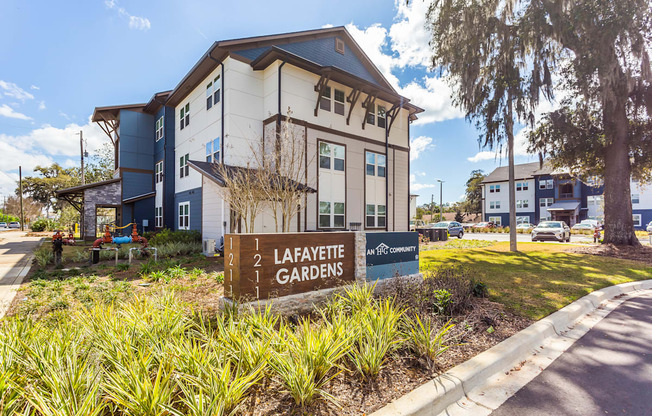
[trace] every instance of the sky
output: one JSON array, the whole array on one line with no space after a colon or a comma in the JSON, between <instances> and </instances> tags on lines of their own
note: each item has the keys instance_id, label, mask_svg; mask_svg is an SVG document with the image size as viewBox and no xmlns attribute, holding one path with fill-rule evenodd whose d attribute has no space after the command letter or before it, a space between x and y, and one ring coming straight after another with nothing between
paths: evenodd
<instances>
[{"instance_id":1,"label":"sky","mask_svg":"<svg viewBox=\"0 0 652 416\"><path fill-rule=\"evenodd\" d=\"M91 153L108 141L108 137L90 120L94 107L147 102L155 92L173 89L214 41L344 25L378 68L399 93L426 110L411 127L411 193L419 195L418 205L439 199L439 180L443 181L443 201L451 203L463 199L466 181L473 170L480 169L487 173L506 163L494 150L479 148L477 130L452 103L450 85L429 68L429 35L425 17L429 2L413 0L407 6L405 0L251 1L94 0L55 2L48 0L1 0L0 27L0 196L14 194L20 164L24 175L31 175L35 166L57 162L66 167L79 165L79 131L83 130L87 148ZM523 130L516 135L516 163L523 163L539 159L526 155Z\"/></svg>"}]
</instances>

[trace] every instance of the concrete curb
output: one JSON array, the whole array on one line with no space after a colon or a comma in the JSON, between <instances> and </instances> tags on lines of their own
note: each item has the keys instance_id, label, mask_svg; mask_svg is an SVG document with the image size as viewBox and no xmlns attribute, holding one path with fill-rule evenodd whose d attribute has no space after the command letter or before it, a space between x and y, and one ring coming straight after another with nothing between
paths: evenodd
<instances>
[{"instance_id":1,"label":"concrete curb","mask_svg":"<svg viewBox=\"0 0 652 416\"><path fill-rule=\"evenodd\" d=\"M493 375L508 371L523 361L532 354L537 352L539 347L548 339L565 333L582 318L613 298L637 291L652 289L652 279L616 285L595 291L570 304L500 343L417 388L375 412L370 416L435 416L445 411L450 406L466 397L468 393L481 386Z\"/></svg>"}]
</instances>

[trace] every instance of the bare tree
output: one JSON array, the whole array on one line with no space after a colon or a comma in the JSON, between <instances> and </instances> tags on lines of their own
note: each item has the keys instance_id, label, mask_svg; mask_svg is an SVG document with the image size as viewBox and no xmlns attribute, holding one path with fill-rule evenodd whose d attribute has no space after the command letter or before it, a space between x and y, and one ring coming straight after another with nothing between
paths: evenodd
<instances>
[{"instance_id":1,"label":"bare tree","mask_svg":"<svg viewBox=\"0 0 652 416\"><path fill-rule=\"evenodd\" d=\"M263 189L264 180L263 173L257 166L252 166L248 163L246 167L236 167L223 164L214 164L213 168L216 175L222 180L221 195L224 201L228 203L232 210L236 212L243 221L246 233L250 233L254 231L254 226L256 218L261 211L266 197L266 194Z\"/></svg>"}]
</instances>

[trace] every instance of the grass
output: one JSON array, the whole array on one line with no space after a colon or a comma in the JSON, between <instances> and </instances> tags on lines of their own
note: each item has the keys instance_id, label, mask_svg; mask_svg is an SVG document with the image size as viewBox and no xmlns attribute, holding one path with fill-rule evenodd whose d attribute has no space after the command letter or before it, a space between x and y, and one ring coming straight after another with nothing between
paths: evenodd
<instances>
[{"instance_id":1,"label":"grass","mask_svg":"<svg viewBox=\"0 0 652 416\"><path fill-rule=\"evenodd\" d=\"M438 250L447 249L459 249L480 248L492 246L496 242L485 240L463 239L454 238L447 240L444 244L430 243L421 245L420 251Z\"/></svg>"},{"instance_id":2,"label":"grass","mask_svg":"<svg viewBox=\"0 0 652 416\"><path fill-rule=\"evenodd\" d=\"M459 264L470 269L471 273L488 286L490 299L503 304L516 313L534 319L540 319L591 292L608 286L633 281L652 278L652 267L638 262L606 257L567 253L568 246L543 243L518 243L519 252L509 252L509 242L499 242L488 248L463 250L455 249L447 249L422 252L420 256L420 267L422 271L446 265Z\"/></svg>"}]
</instances>

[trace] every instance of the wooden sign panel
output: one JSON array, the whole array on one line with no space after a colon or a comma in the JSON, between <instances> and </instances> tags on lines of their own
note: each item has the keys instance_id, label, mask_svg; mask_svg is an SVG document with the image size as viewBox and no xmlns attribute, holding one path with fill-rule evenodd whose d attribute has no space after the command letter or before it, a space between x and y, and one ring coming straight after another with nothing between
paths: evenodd
<instances>
[{"instance_id":1,"label":"wooden sign panel","mask_svg":"<svg viewBox=\"0 0 652 416\"><path fill-rule=\"evenodd\" d=\"M245 301L260 300L351 284L354 280L354 263L355 253L353 232L325 232L319 233L249 234L228 234L225 238L225 269L224 296L233 300Z\"/></svg>"}]
</instances>

